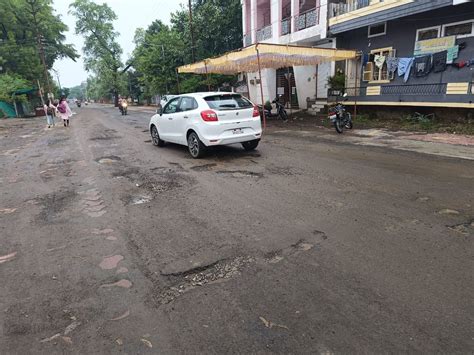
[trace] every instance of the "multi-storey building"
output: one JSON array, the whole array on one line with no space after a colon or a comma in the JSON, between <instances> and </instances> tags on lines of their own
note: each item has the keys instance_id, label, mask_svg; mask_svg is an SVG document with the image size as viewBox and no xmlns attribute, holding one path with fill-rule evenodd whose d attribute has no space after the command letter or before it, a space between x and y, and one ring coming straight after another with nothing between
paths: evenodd
<instances>
[{"instance_id":1,"label":"multi-storey building","mask_svg":"<svg viewBox=\"0 0 474 355\"><path fill-rule=\"evenodd\" d=\"M259 42L323 47L328 48L335 48L335 42L327 38L327 0L242 0L243 14L243 45L247 46ZM266 69L262 71L262 84L265 100L272 100L279 94L285 102L290 102L295 106L305 109L317 99L327 99L327 79L334 71L335 63L324 63L317 66L301 66L292 68ZM258 73L247 73L247 84L250 98L256 102L260 102L260 82L258 78Z\"/></svg>"},{"instance_id":2,"label":"multi-storey building","mask_svg":"<svg viewBox=\"0 0 474 355\"><path fill-rule=\"evenodd\" d=\"M346 77L346 89L350 97L349 102L356 101L358 105L474 108L474 17L474 2L467 0L330 0L328 6L328 33L337 40L337 47L355 49L361 52L361 59L344 66ZM411 66L407 74L405 69Z\"/></svg>"}]
</instances>

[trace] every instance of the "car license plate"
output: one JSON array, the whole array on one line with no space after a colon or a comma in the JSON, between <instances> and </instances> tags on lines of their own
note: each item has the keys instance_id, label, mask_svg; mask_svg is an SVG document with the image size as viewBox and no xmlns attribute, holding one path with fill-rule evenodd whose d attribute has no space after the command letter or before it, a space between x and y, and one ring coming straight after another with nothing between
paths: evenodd
<instances>
[{"instance_id":1,"label":"car license plate","mask_svg":"<svg viewBox=\"0 0 474 355\"><path fill-rule=\"evenodd\" d=\"M234 129L232 130L233 134L241 134L242 133L242 129L240 128L236 128L238 129Z\"/></svg>"}]
</instances>

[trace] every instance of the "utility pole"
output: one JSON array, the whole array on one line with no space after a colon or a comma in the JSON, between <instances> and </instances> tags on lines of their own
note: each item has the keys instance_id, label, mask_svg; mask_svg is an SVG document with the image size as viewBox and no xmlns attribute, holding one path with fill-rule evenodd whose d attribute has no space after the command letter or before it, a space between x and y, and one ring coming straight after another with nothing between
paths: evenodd
<instances>
[{"instance_id":1,"label":"utility pole","mask_svg":"<svg viewBox=\"0 0 474 355\"><path fill-rule=\"evenodd\" d=\"M195 47L194 32L193 28L192 9L192 1L190 0L188 2L189 10L189 14L190 28L192 47L191 45L192 54L192 58L193 62L196 62L195 51Z\"/></svg>"}]
</instances>

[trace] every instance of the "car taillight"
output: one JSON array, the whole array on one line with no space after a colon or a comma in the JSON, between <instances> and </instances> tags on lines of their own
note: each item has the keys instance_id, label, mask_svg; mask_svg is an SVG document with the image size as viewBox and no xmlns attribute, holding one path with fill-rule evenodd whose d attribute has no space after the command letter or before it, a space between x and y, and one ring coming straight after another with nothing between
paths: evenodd
<instances>
[{"instance_id":1,"label":"car taillight","mask_svg":"<svg viewBox=\"0 0 474 355\"><path fill-rule=\"evenodd\" d=\"M256 104L253 108L253 116L251 117L259 117L260 115L259 109L257 105Z\"/></svg>"},{"instance_id":2,"label":"car taillight","mask_svg":"<svg viewBox=\"0 0 474 355\"><path fill-rule=\"evenodd\" d=\"M211 110L206 110L201 112L201 116L204 121L209 122L218 121L218 117L216 113L217 112L215 112Z\"/></svg>"}]
</instances>

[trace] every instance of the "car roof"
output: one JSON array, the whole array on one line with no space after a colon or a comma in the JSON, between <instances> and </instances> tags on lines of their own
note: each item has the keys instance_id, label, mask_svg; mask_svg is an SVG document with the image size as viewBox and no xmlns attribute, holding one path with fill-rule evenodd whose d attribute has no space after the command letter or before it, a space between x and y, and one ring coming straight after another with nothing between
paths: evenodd
<instances>
[{"instance_id":1,"label":"car roof","mask_svg":"<svg viewBox=\"0 0 474 355\"><path fill-rule=\"evenodd\" d=\"M195 92L197 93L192 93L182 94L178 96L186 96L203 97L219 95L241 95L241 94L233 92Z\"/></svg>"}]
</instances>

